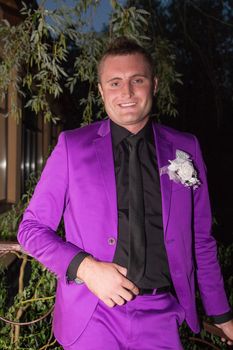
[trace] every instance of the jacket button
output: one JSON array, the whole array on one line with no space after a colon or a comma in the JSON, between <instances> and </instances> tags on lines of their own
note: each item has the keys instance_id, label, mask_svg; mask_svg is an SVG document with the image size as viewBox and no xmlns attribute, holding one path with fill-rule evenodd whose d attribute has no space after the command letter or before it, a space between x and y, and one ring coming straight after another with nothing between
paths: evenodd
<instances>
[{"instance_id":1,"label":"jacket button","mask_svg":"<svg viewBox=\"0 0 233 350\"><path fill-rule=\"evenodd\" d=\"M116 241L114 237L109 237L108 240L108 244L111 245L115 245Z\"/></svg>"}]
</instances>

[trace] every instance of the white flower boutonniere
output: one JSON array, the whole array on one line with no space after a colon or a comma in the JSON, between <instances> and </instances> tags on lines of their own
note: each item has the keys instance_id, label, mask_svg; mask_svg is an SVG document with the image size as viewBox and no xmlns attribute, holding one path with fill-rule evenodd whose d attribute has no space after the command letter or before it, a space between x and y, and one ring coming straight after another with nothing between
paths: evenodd
<instances>
[{"instance_id":1,"label":"white flower boutonniere","mask_svg":"<svg viewBox=\"0 0 233 350\"><path fill-rule=\"evenodd\" d=\"M167 174L168 174L169 178L174 181L176 182L180 182L185 186L190 187L191 185L195 189L201 184L198 178L197 177L197 173L194 167L189 155L186 153L180 150L176 150L176 159L172 160L169 160L169 165L165 166L160 169L160 175Z\"/></svg>"}]
</instances>

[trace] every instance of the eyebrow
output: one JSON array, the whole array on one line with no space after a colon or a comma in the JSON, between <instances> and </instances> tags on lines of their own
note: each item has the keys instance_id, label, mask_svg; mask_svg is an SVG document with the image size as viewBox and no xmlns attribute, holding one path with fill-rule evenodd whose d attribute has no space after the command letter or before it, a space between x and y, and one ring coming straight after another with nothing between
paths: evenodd
<instances>
[{"instance_id":1,"label":"eyebrow","mask_svg":"<svg viewBox=\"0 0 233 350\"><path fill-rule=\"evenodd\" d=\"M144 74L135 74L129 77L131 80L131 78L140 77L148 78L148 76ZM115 80L124 80L120 77L114 77L106 81L107 83Z\"/></svg>"}]
</instances>

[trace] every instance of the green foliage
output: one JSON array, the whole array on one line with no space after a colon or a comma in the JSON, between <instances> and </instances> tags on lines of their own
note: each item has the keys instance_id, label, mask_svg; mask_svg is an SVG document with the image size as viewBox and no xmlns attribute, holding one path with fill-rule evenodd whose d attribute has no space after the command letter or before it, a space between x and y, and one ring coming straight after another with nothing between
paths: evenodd
<instances>
[{"instance_id":1,"label":"green foliage","mask_svg":"<svg viewBox=\"0 0 233 350\"><path fill-rule=\"evenodd\" d=\"M6 20L0 24L0 41L4 52L0 66L0 95L4 95L10 83L14 84L20 93L27 96L27 102L24 107L29 108L37 115L42 115L46 121L58 122L59 116L53 114L51 107L51 101L59 98L64 91L65 87L69 89L70 94L77 90L79 102L83 111L83 123L87 124L93 121L93 116L97 113L97 119L104 116L102 104L97 89L97 83L96 64L101 54L110 40L121 35L125 35L134 38L147 47L156 58L155 62L160 80L159 93L157 97L158 114L176 115L175 100L173 89L175 83L180 83L180 77L175 68L175 58L172 45L168 43L167 39L160 36L156 40L148 29L150 13L144 9L133 6L123 7L116 0L110 1L113 9L108 32L97 33L92 30L92 14L99 5L99 1L89 0L82 0L72 7L64 6L52 11L47 10L42 6L37 9L32 9L23 4L22 13L25 18L23 22L16 26L10 26ZM86 96L82 97L83 83L86 83L88 87ZM69 58L72 53L76 53L74 64L69 62ZM17 80L12 74L13 70L16 74Z\"/></svg>"},{"instance_id":2,"label":"green foliage","mask_svg":"<svg viewBox=\"0 0 233 350\"><path fill-rule=\"evenodd\" d=\"M176 56L171 53L175 51L171 43L167 40L157 37L157 44L155 48L155 52L154 56L156 61L157 75L159 79L158 86L158 94L157 98L158 112L158 117L160 117L167 114L173 116L177 116L177 111L174 107L176 104L176 98L171 88L176 83L182 84L181 75L175 69L175 64Z\"/></svg>"},{"instance_id":3,"label":"green foliage","mask_svg":"<svg viewBox=\"0 0 233 350\"><path fill-rule=\"evenodd\" d=\"M21 264L19 274L18 291L10 305L7 291L13 287L7 285L6 276L8 272L1 269L0 274L0 314L10 320L24 322L32 321L41 317L52 307L54 303L56 283L56 277L38 262L24 254L16 254ZM6 350L37 349L46 349L45 344L53 344L52 349L63 349L57 345L54 339L51 327L52 323L52 318L51 314L44 319L28 326L21 326L19 333L17 327L0 321L0 349ZM13 206L11 210L1 217L0 224L0 240L15 240L19 223L22 217L24 211L30 200L39 177L39 175L31 174L27 182L27 190L17 205ZM27 274L31 274L27 284L24 283ZM62 235L63 229L61 224L58 234Z\"/></svg>"},{"instance_id":4,"label":"green foliage","mask_svg":"<svg viewBox=\"0 0 233 350\"><path fill-rule=\"evenodd\" d=\"M1 78L0 83L0 90L1 94L5 93L11 82L19 92L23 95L27 90L31 97L28 101L25 107L29 107L37 114L42 112L45 120L56 122L58 117L53 116L51 112L48 100L49 95L57 98L62 91L60 82L62 77L67 76L62 66L62 62L66 60L66 56L67 52L65 38L62 32L58 34L56 40L52 40L50 33L50 27L46 21L46 11L42 8L34 10L28 9L23 2L22 15L26 16L24 21L16 26L10 26L8 22L4 21L0 28L0 41L3 47L3 55L0 67ZM15 72L17 78L13 77L11 72Z\"/></svg>"},{"instance_id":5,"label":"green foliage","mask_svg":"<svg viewBox=\"0 0 233 350\"><path fill-rule=\"evenodd\" d=\"M26 185L26 193L25 193L17 204L12 206L11 210L1 215L0 222L0 240L15 240L18 228L19 223L22 217L24 211L28 205L37 182L39 177L39 174L31 174L28 179Z\"/></svg>"},{"instance_id":6,"label":"green foliage","mask_svg":"<svg viewBox=\"0 0 233 350\"><path fill-rule=\"evenodd\" d=\"M133 6L125 8L119 4L115 1L111 1L114 10L111 21L110 28L110 38L114 38L116 36L127 36L132 38L136 38L137 40L141 42L145 40L151 40L146 34L148 29L148 20L150 13L142 9L139 9Z\"/></svg>"},{"instance_id":7,"label":"green foliage","mask_svg":"<svg viewBox=\"0 0 233 350\"><path fill-rule=\"evenodd\" d=\"M4 270L2 266L0 266L0 298L0 313L1 315L3 311L6 304L7 294L6 285L6 281L5 274Z\"/></svg>"},{"instance_id":8,"label":"green foliage","mask_svg":"<svg viewBox=\"0 0 233 350\"><path fill-rule=\"evenodd\" d=\"M29 263L31 270L29 284L24 288L22 293L17 293L11 306L7 309L7 302L1 310L1 316L3 313L5 317L11 320L18 320L25 322L34 320L45 314L53 305L54 301L56 280L54 276L50 273L40 264L32 258ZM0 349L15 349L19 350L24 349L29 349L33 350L38 349L45 349L43 345L47 344L54 343L53 349L61 349L54 341L51 326L52 319L50 314L48 317L36 323L26 326L20 327L20 332L17 338L17 327L0 322ZM20 315L20 319L16 316Z\"/></svg>"}]
</instances>

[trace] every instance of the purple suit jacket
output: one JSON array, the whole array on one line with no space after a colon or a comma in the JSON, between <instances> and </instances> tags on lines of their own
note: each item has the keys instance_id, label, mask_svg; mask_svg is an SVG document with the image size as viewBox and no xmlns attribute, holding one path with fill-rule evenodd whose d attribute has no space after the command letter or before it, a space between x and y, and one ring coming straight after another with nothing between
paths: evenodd
<instances>
[{"instance_id":1,"label":"purple suit jacket","mask_svg":"<svg viewBox=\"0 0 233 350\"><path fill-rule=\"evenodd\" d=\"M54 333L59 342L66 346L73 343L84 329L93 313L98 301L97 297L89 291L86 286L68 282L66 276L67 269L72 259L80 250L84 250L100 260L112 262L116 246L112 244L113 238L117 241L117 206L113 154L109 119L75 130L61 133L58 143L49 159L19 228L18 239L23 248L57 275L58 280L54 316ZM194 277L196 273L204 308L208 315L220 315L230 310L226 297L216 253L216 244L211 234L211 224L212 220L204 164L197 139L192 135L174 130L157 124L153 124L155 143L159 168L168 165L168 160L174 159L177 148L186 152L191 156L202 186L194 190L170 180L167 174L160 176L161 184L164 238L172 280L180 303L185 310L187 322L193 331L199 331L199 326L195 302L195 294ZM66 242L57 236L56 230L63 215L64 219Z\"/></svg>"}]
</instances>

